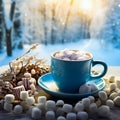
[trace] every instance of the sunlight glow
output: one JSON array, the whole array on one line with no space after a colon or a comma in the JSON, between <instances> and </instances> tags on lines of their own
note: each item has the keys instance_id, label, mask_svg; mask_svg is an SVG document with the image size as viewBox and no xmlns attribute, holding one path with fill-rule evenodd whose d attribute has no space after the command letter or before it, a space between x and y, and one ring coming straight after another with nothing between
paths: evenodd
<instances>
[{"instance_id":1,"label":"sunlight glow","mask_svg":"<svg viewBox=\"0 0 120 120\"><path fill-rule=\"evenodd\" d=\"M93 10L94 4L93 0L80 0L80 6L79 6L81 10L84 10L82 11L87 12L91 10L92 8Z\"/></svg>"}]
</instances>

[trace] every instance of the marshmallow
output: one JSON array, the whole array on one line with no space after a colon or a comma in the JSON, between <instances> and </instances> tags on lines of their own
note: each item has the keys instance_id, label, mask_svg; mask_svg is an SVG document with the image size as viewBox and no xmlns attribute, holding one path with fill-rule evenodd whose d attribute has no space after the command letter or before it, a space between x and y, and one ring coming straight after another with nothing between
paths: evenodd
<instances>
[{"instance_id":1,"label":"marshmallow","mask_svg":"<svg viewBox=\"0 0 120 120\"><path fill-rule=\"evenodd\" d=\"M66 118L62 116L60 116L56 119L59 120L66 120Z\"/></svg>"},{"instance_id":2,"label":"marshmallow","mask_svg":"<svg viewBox=\"0 0 120 120\"><path fill-rule=\"evenodd\" d=\"M21 101L20 105L23 107L23 110L28 110L29 108L29 106L26 101Z\"/></svg>"},{"instance_id":3,"label":"marshmallow","mask_svg":"<svg viewBox=\"0 0 120 120\"><path fill-rule=\"evenodd\" d=\"M73 52L71 56L70 57L71 60L77 60L78 59L80 55L76 53Z\"/></svg>"},{"instance_id":4,"label":"marshmallow","mask_svg":"<svg viewBox=\"0 0 120 120\"><path fill-rule=\"evenodd\" d=\"M28 105L32 105L36 102L35 101L34 97L28 97L26 100L26 101Z\"/></svg>"},{"instance_id":5,"label":"marshmallow","mask_svg":"<svg viewBox=\"0 0 120 120\"><path fill-rule=\"evenodd\" d=\"M64 56L64 54L62 53L56 53L55 56L57 59L62 59Z\"/></svg>"},{"instance_id":6,"label":"marshmallow","mask_svg":"<svg viewBox=\"0 0 120 120\"><path fill-rule=\"evenodd\" d=\"M70 59L66 57L63 57L63 60L70 61Z\"/></svg>"},{"instance_id":7,"label":"marshmallow","mask_svg":"<svg viewBox=\"0 0 120 120\"><path fill-rule=\"evenodd\" d=\"M120 89L120 79L117 79L116 82L117 87Z\"/></svg>"},{"instance_id":8,"label":"marshmallow","mask_svg":"<svg viewBox=\"0 0 120 120\"><path fill-rule=\"evenodd\" d=\"M56 106L60 106L60 107L64 105L64 101L63 100L59 100L56 102Z\"/></svg>"},{"instance_id":9,"label":"marshmallow","mask_svg":"<svg viewBox=\"0 0 120 120\"><path fill-rule=\"evenodd\" d=\"M90 98L90 103L94 103L95 99L94 96L88 96L89 100Z\"/></svg>"},{"instance_id":10,"label":"marshmallow","mask_svg":"<svg viewBox=\"0 0 120 120\"><path fill-rule=\"evenodd\" d=\"M113 100L115 105L119 107L120 107L120 96L118 96Z\"/></svg>"},{"instance_id":11,"label":"marshmallow","mask_svg":"<svg viewBox=\"0 0 120 120\"><path fill-rule=\"evenodd\" d=\"M56 116L64 116L65 115L65 111L64 113L63 108L59 107L56 109Z\"/></svg>"},{"instance_id":12,"label":"marshmallow","mask_svg":"<svg viewBox=\"0 0 120 120\"><path fill-rule=\"evenodd\" d=\"M88 109L90 104L90 99L88 98L83 98L82 100L82 104L83 104L85 109Z\"/></svg>"},{"instance_id":13,"label":"marshmallow","mask_svg":"<svg viewBox=\"0 0 120 120\"><path fill-rule=\"evenodd\" d=\"M30 83L36 85L36 81L35 78L31 78L30 81Z\"/></svg>"},{"instance_id":14,"label":"marshmallow","mask_svg":"<svg viewBox=\"0 0 120 120\"><path fill-rule=\"evenodd\" d=\"M79 103L76 103L74 108L75 112L83 111L84 109L84 105L82 103L78 102Z\"/></svg>"},{"instance_id":15,"label":"marshmallow","mask_svg":"<svg viewBox=\"0 0 120 120\"><path fill-rule=\"evenodd\" d=\"M109 99L113 100L113 99L117 97L117 93L115 92L114 92L110 94Z\"/></svg>"},{"instance_id":16,"label":"marshmallow","mask_svg":"<svg viewBox=\"0 0 120 120\"><path fill-rule=\"evenodd\" d=\"M110 86L110 91L114 91L117 87L115 83L111 83Z\"/></svg>"},{"instance_id":17,"label":"marshmallow","mask_svg":"<svg viewBox=\"0 0 120 120\"><path fill-rule=\"evenodd\" d=\"M49 101L46 101L46 109L47 111L52 110L54 111L56 108L55 101L51 100L47 100Z\"/></svg>"},{"instance_id":18,"label":"marshmallow","mask_svg":"<svg viewBox=\"0 0 120 120\"><path fill-rule=\"evenodd\" d=\"M76 120L76 115L77 114L73 113L69 112L71 113L67 113L66 118L68 120Z\"/></svg>"},{"instance_id":19,"label":"marshmallow","mask_svg":"<svg viewBox=\"0 0 120 120\"><path fill-rule=\"evenodd\" d=\"M89 60L87 59L91 58L89 54L89 53L83 51L75 50L71 50L65 49L63 50L62 50L56 53L55 56L56 58L66 60L82 60L80 61L85 60Z\"/></svg>"},{"instance_id":20,"label":"marshmallow","mask_svg":"<svg viewBox=\"0 0 120 120\"><path fill-rule=\"evenodd\" d=\"M96 84L94 83L89 83L91 87L91 91L93 92L98 90L98 88Z\"/></svg>"},{"instance_id":21,"label":"marshmallow","mask_svg":"<svg viewBox=\"0 0 120 120\"><path fill-rule=\"evenodd\" d=\"M77 115L77 119L80 120L88 120L88 113L84 111L80 111L82 112L78 112Z\"/></svg>"},{"instance_id":22,"label":"marshmallow","mask_svg":"<svg viewBox=\"0 0 120 120\"><path fill-rule=\"evenodd\" d=\"M35 69L32 69L31 72L32 75L35 75L36 73Z\"/></svg>"},{"instance_id":23,"label":"marshmallow","mask_svg":"<svg viewBox=\"0 0 120 120\"><path fill-rule=\"evenodd\" d=\"M45 106L45 104L43 103L38 103L37 106L40 110L41 108L42 115L44 115L46 111Z\"/></svg>"},{"instance_id":24,"label":"marshmallow","mask_svg":"<svg viewBox=\"0 0 120 120\"><path fill-rule=\"evenodd\" d=\"M30 87L33 92L37 91L36 90L36 88L34 84L31 84Z\"/></svg>"},{"instance_id":25,"label":"marshmallow","mask_svg":"<svg viewBox=\"0 0 120 120\"><path fill-rule=\"evenodd\" d=\"M98 94L99 98L104 101L107 100L108 97L106 92L104 91L100 91Z\"/></svg>"},{"instance_id":26,"label":"marshmallow","mask_svg":"<svg viewBox=\"0 0 120 120\"><path fill-rule=\"evenodd\" d=\"M79 92L80 94L91 93L91 86L90 85L85 83L85 85L84 83L81 87L80 85Z\"/></svg>"},{"instance_id":27,"label":"marshmallow","mask_svg":"<svg viewBox=\"0 0 120 120\"><path fill-rule=\"evenodd\" d=\"M33 106L32 111L31 117L34 119L40 119L41 117L41 110L39 108L35 107L34 108Z\"/></svg>"},{"instance_id":28,"label":"marshmallow","mask_svg":"<svg viewBox=\"0 0 120 120\"><path fill-rule=\"evenodd\" d=\"M13 110L15 114L21 114L23 110L23 107L20 105L16 105Z\"/></svg>"},{"instance_id":29,"label":"marshmallow","mask_svg":"<svg viewBox=\"0 0 120 120\"><path fill-rule=\"evenodd\" d=\"M46 102L46 98L47 100L46 96L39 96L37 101L39 102L37 103L41 103L45 104Z\"/></svg>"},{"instance_id":30,"label":"marshmallow","mask_svg":"<svg viewBox=\"0 0 120 120\"><path fill-rule=\"evenodd\" d=\"M111 83L114 83L115 81L115 76L111 76L109 79L110 84Z\"/></svg>"},{"instance_id":31,"label":"marshmallow","mask_svg":"<svg viewBox=\"0 0 120 120\"><path fill-rule=\"evenodd\" d=\"M73 107L72 105L68 104L64 104L63 107L63 111L66 113L68 113L72 111Z\"/></svg>"},{"instance_id":32,"label":"marshmallow","mask_svg":"<svg viewBox=\"0 0 120 120\"><path fill-rule=\"evenodd\" d=\"M97 107L96 103L91 103L89 107L89 111L93 113L95 113L97 111Z\"/></svg>"},{"instance_id":33,"label":"marshmallow","mask_svg":"<svg viewBox=\"0 0 120 120\"><path fill-rule=\"evenodd\" d=\"M115 107L114 106L114 102L112 100L108 99L106 102L106 105L110 107L111 108Z\"/></svg>"},{"instance_id":34,"label":"marshmallow","mask_svg":"<svg viewBox=\"0 0 120 120\"><path fill-rule=\"evenodd\" d=\"M109 117L110 113L110 108L108 106L104 105L103 105L99 107L97 112L99 117Z\"/></svg>"},{"instance_id":35,"label":"marshmallow","mask_svg":"<svg viewBox=\"0 0 120 120\"><path fill-rule=\"evenodd\" d=\"M13 104L5 102L4 105L4 110L8 111L8 112L12 111L13 105Z\"/></svg>"},{"instance_id":36,"label":"marshmallow","mask_svg":"<svg viewBox=\"0 0 120 120\"><path fill-rule=\"evenodd\" d=\"M12 94L8 94L6 95L5 96L5 102L10 103L14 102L15 96Z\"/></svg>"},{"instance_id":37,"label":"marshmallow","mask_svg":"<svg viewBox=\"0 0 120 120\"><path fill-rule=\"evenodd\" d=\"M29 73L24 73L24 77L27 78L31 79L29 78L31 78L31 74Z\"/></svg>"},{"instance_id":38,"label":"marshmallow","mask_svg":"<svg viewBox=\"0 0 120 120\"><path fill-rule=\"evenodd\" d=\"M101 106L102 103L100 99L99 99L95 102L98 107Z\"/></svg>"},{"instance_id":39,"label":"marshmallow","mask_svg":"<svg viewBox=\"0 0 120 120\"><path fill-rule=\"evenodd\" d=\"M73 51L66 49L65 49L61 52L63 52L64 56L69 57L67 58L71 57L72 53L73 55Z\"/></svg>"},{"instance_id":40,"label":"marshmallow","mask_svg":"<svg viewBox=\"0 0 120 120\"><path fill-rule=\"evenodd\" d=\"M55 120L55 113L52 111L47 111L45 115L46 120Z\"/></svg>"},{"instance_id":41,"label":"marshmallow","mask_svg":"<svg viewBox=\"0 0 120 120\"><path fill-rule=\"evenodd\" d=\"M20 94L20 98L21 100L25 100L29 97L28 92L29 91L21 91Z\"/></svg>"}]
</instances>

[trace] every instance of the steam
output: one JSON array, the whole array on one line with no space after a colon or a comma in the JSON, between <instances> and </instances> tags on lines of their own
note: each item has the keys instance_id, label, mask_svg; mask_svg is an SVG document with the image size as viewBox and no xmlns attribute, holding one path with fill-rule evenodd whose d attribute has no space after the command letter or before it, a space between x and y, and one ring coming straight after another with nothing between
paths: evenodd
<instances>
[{"instance_id":1,"label":"steam","mask_svg":"<svg viewBox=\"0 0 120 120\"><path fill-rule=\"evenodd\" d=\"M107 0L104 2L103 3L104 0L98 0L97 2L96 0L96 5L94 9L95 9L92 16L90 27L90 35L92 39L94 38L98 38L99 34L103 27L106 22L107 18L107 16L109 13L113 3L113 0Z\"/></svg>"}]
</instances>

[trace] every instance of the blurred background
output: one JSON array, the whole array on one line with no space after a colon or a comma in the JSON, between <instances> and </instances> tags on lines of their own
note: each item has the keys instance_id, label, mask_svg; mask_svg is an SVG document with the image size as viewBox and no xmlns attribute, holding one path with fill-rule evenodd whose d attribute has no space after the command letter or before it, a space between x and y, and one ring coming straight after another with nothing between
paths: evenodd
<instances>
[{"instance_id":1,"label":"blurred background","mask_svg":"<svg viewBox=\"0 0 120 120\"><path fill-rule=\"evenodd\" d=\"M37 49L33 51L33 55L37 53L39 57L47 58L50 64L50 54L55 51L67 48L70 49L77 49L90 51L93 55L95 60L100 60L105 61L108 65L113 66L120 66L120 13L120 0L33 0L0 0L0 66L9 64L8 63L12 60L22 55L31 45L35 43L40 43Z\"/></svg>"}]
</instances>

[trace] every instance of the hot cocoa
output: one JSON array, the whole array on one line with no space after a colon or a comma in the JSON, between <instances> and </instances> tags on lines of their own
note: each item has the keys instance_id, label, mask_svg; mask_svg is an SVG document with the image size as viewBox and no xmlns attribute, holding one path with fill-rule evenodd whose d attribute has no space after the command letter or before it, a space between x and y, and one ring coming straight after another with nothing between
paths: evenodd
<instances>
[{"instance_id":1,"label":"hot cocoa","mask_svg":"<svg viewBox=\"0 0 120 120\"><path fill-rule=\"evenodd\" d=\"M70 61L75 61L73 60L81 61L91 59L91 57L92 57L90 53L83 51L77 50L73 50L66 49L59 51L54 54L54 57L58 59Z\"/></svg>"}]
</instances>

